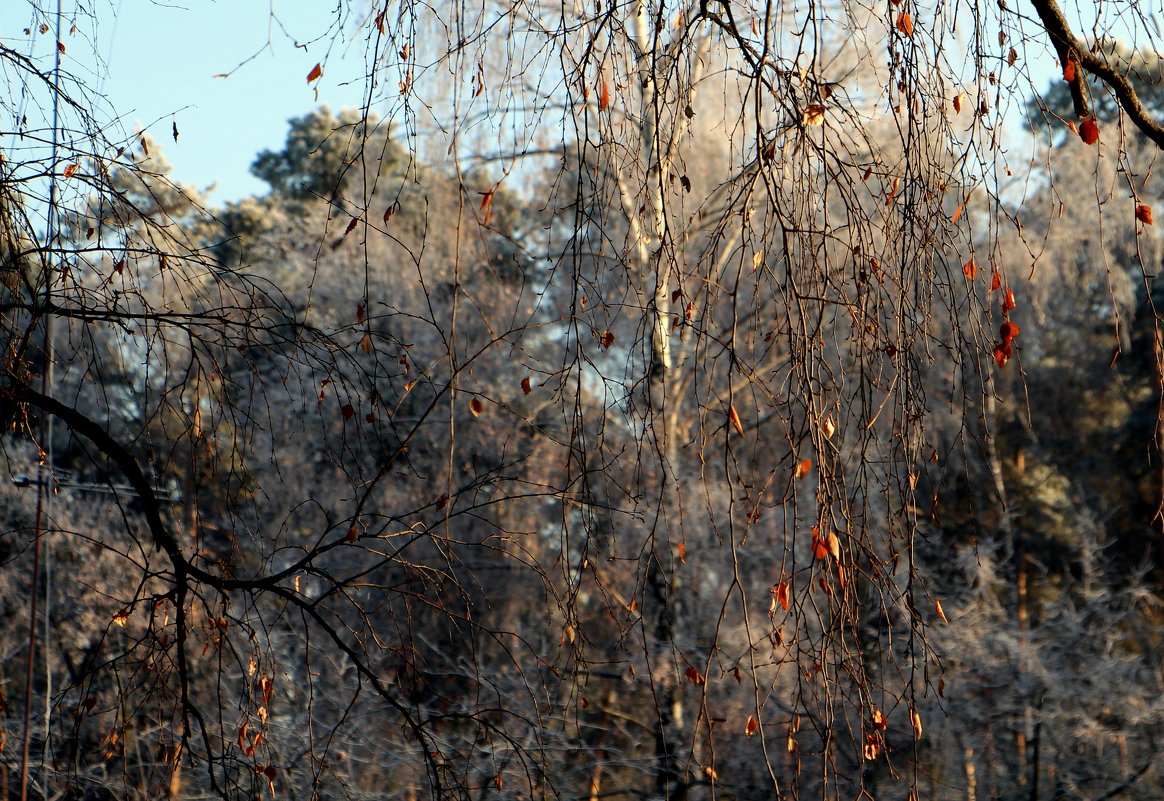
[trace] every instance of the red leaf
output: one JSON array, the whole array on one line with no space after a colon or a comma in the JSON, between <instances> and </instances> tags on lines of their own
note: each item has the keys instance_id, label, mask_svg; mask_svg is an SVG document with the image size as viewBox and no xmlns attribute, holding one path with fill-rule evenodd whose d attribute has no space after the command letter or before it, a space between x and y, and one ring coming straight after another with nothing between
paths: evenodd
<instances>
[{"instance_id":1,"label":"red leaf","mask_svg":"<svg viewBox=\"0 0 1164 801\"><path fill-rule=\"evenodd\" d=\"M345 403L341 408L341 412L344 420L347 421L351 419L355 414L354 407L349 403Z\"/></svg>"},{"instance_id":2,"label":"red leaf","mask_svg":"<svg viewBox=\"0 0 1164 801\"><path fill-rule=\"evenodd\" d=\"M609 86L607 82L603 81L600 89L599 98L599 111L606 111L610 104L610 97Z\"/></svg>"},{"instance_id":3,"label":"red leaf","mask_svg":"<svg viewBox=\"0 0 1164 801\"><path fill-rule=\"evenodd\" d=\"M1013 292L1009 287L1006 291L1004 300L1002 304L1002 313L1007 314L1011 311L1016 308L1016 304Z\"/></svg>"},{"instance_id":4,"label":"red leaf","mask_svg":"<svg viewBox=\"0 0 1164 801\"><path fill-rule=\"evenodd\" d=\"M1000 335L1004 344L1010 344L1017 336L1020 332L1019 326L1013 322L1007 321L1001 324L1000 329Z\"/></svg>"},{"instance_id":5,"label":"red leaf","mask_svg":"<svg viewBox=\"0 0 1164 801\"><path fill-rule=\"evenodd\" d=\"M483 402L478 398L475 397L470 400L469 409L474 417L478 417L483 411Z\"/></svg>"},{"instance_id":6,"label":"red leaf","mask_svg":"<svg viewBox=\"0 0 1164 801\"><path fill-rule=\"evenodd\" d=\"M58 41L57 44L58 53L63 54L66 52L66 47L62 42Z\"/></svg>"},{"instance_id":7,"label":"red leaf","mask_svg":"<svg viewBox=\"0 0 1164 801\"><path fill-rule=\"evenodd\" d=\"M1152 211L1151 207L1147 205L1137 205L1135 213L1136 219L1147 225L1153 224Z\"/></svg>"},{"instance_id":8,"label":"red leaf","mask_svg":"<svg viewBox=\"0 0 1164 801\"><path fill-rule=\"evenodd\" d=\"M745 727L745 735L748 737L755 735L759 728L759 724L757 720L753 715L749 715Z\"/></svg>"},{"instance_id":9,"label":"red leaf","mask_svg":"<svg viewBox=\"0 0 1164 801\"><path fill-rule=\"evenodd\" d=\"M991 292L998 290L1001 286L1001 275L997 270L993 270L992 275L990 289Z\"/></svg>"},{"instance_id":10,"label":"red leaf","mask_svg":"<svg viewBox=\"0 0 1164 801\"><path fill-rule=\"evenodd\" d=\"M64 168L63 173L63 177L67 178L71 178L75 174L77 170L79 165L75 163L71 163Z\"/></svg>"},{"instance_id":11,"label":"red leaf","mask_svg":"<svg viewBox=\"0 0 1164 801\"><path fill-rule=\"evenodd\" d=\"M1074 60L1068 60L1066 64L1063 68L1063 80L1069 83L1073 83L1076 78L1076 66Z\"/></svg>"},{"instance_id":12,"label":"red leaf","mask_svg":"<svg viewBox=\"0 0 1164 801\"><path fill-rule=\"evenodd\" d=\"M963 275L969 280L973 280L976 275L976 266L974 260L970 259L963 265Z\"/></svg>"},{"instance_id":13,"label":"red leaf","mask_svg":"<svg viewBox=\"0 0 1164 801\"><path fill-rule=\"evenodd\" d=\"M521 380L521 387L523 394L528 395L532 390L530 378L527 376Z\"/></svg>"},{"instance_id":14,"label":"red leaf","mask_svg":"<svg viewBox=\"0 0 1164 801\"><path fill-rule=\"evenodd\" d=\"M307 83L309 84L319 79L322 75L322 68L320 63L317 63L307 75Z\"/></svg>"},{"instance_id":15,"label":"red leaf","mask_svg":"<svg viewBox=\"0 0 1164 801\"><path fill-rule=\"evenodd\" d=\"M356 318L358 324L363 323L365 316L365 307L363 303L358 301L356 311Z\"/></svg>"},{"instance_id":16,"label":"red leaf","mask_svg":"<svg viewBox=\"0 0 1164 801\"><path fill-rule=\"evenodd\" d=\"M353 231L356 227L360 218L353 218L349 223L344 232L343 237L345 237Z\"/></svg>"},{"instance_id":17,"label":"red leaf","mask_svg":"<svg viewBox=\"0 0 1164 801\"><path fill-rule=\"evenodd\" d=\"M993 353L994 358L999 368L1003 368L1013 354L1013 350L1010 344L1000 343L995 346Z\"/></svg>"},{"instance_id":18,"label":"red leaf","mask_svg":"<svg viewBox=\"0 0 1164 801\"><path fill-rule=\"evenodd\" d=\"M355 525L351 525L347 531L346 539L350 543L356 542L359 538L359 528Z\"/></svg>"},{"instance_id":19,"label":"red leaf","mask_svg":"<svg viewBox=\"0 0 1164 801\"><path fill-rule=\"evenodd\" d=\"M804 459L795 467L794 478L799 479L803 478L811 472L812 466L812 461L809 459Z\"/></svg>"},{"instance_id":20,"label":"red leaf","mask_svg":"<svg viewBox=\"0 0 1164 801\"><path fill-rule=\"evenodd\" d=\"M483 196L479 208L484 214L482 221L482 225L487 225L491 217L491 204L496 190L490 189L484 192L477 193Z\"/></svg>"},{"instance_id":21,"label":"red leaf","mask_svg":"<svg viewBox=\"0 0 1164 801\"><path fill-rule=\"evenodd\" d=\"M703 675L694 667L688 667L685 672L685 676L688 681L697 686L702 686L706 684L706 681Z\"/></svg>"},{"instance_id":22,"label":"red leaf","mask_svg":"<svg viewBox=\"0 0 1164 801\"><path fill-rule=\"evenodd\" d=\"M600 345L604 348L609 348L615 343L615 334L609 330L605 330L600 336L599 339Z\"/></svg>"},{"instance_id":23,"label":"red leaf","mask_svg":"<svg viewBox=\"0 0 1164 801\"><path fill-rule=\"evenodd\" d=\"M1079 132L1081 138L1085 144L1091 145L1096 143L1099 139L1099 131L1097 123L1094 119L1087 119L1080 125Z\"/></svg>"}]
</instances>

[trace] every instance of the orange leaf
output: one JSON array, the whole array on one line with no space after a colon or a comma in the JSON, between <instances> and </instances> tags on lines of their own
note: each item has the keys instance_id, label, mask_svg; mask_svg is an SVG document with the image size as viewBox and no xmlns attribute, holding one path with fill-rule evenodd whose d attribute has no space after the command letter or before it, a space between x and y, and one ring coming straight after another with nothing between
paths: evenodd
<instances>
[{"instance_id":1,"label":"orange leaf","mask_svg":"<svg viewBox=\"0 0 1164 801\"><path fill-rule=\"evenodd\" d=\"M307 75L307 83L309 84L319 79L322 75L322 68L320 63L317 63Z\"/></svg>"},{"instance_id":2,"label":"orange leaf","mask_svg":"<svg viewBox=\"0 0 1164 801\"><path fill-rule=\"evenodd\" d=\"M1076 65L1074 60L1068 60L1066 64L1063 68L1063 80L1069 83L1073 83L1076 78Z\"/></svg>"},{"instance_id":3,"label":"orange leaf","mask_svg":"<svg viewBox=\"0 0 1164 801\"><path fill-rule=\"evenodd\" d=\"M997 270L993 270L992 273L990 289L991 292L998 290L1001 286L1001 274Z\"/></svg>"},{"instance_id":4,"label":"orange leaf","mask_svg":"<svg viewBox=\"0 0 1164 801\"><path fill-rule=\"evenodd\" d=\"M528 395L532 391L530 378L527 376L521 380L521 387L523 394Z\"/></svg>"},{"instance_id":5,"label":"orange leaf","mask_svg":"<svg viewBox=\"0 0 1164 801\"><path fill-rule=\"evenodd\" d=\"M898 17L895 26L898 31L911 38L914 32L912 18L908 12L901 12Z\"/></svg>"},{"instance_id":6,"label":"orange leaf","mask_svg":"<svg viewBox=\"0 0 1164 801\"><path fill-rule=\"evenodd\" d=\"M799 479L803 478L808 475L812 468L812 461L809 459L801 460L796 467L794 473L794 478Z\"/></svg>"},{"instance_id":7,"label":"orange leaf","mask_svg":"<svg viewBox=\"0 0 1164 801\"><path fill-rule=\"evenodd\" d=\"M935 599L935 611L938 617L944 622L949 623L949 621L945 614L941 604L939 600Z\"/></svg>"},{"instance_id":8,"label":"orange leaf","mask_svg":"<svg viewBox=\"0 0 1164 801\"><path fill-rule=\"evenodd\" d=\"M729 421L740 437L744 437L745 433L740 416L734 406L734 404L729 404Z\"/></svg>"},{"instance_id":9,"label":"orange leaf","mask_svg":"<svg viewBox=\"0 0 1164 801\"><path fill-rule=\"evenodd\" d=\"M812 530L812 549L814 557L819 560L825 560L829 553L828 545L819 537L819 528L814 526Z\"/></svg>"},{"instance_id":10,"label":"orange leaf","mask_svg":"<svg viewBox=\"0 0 1164 801\"><path fill-rule=\"evenodd\" d=\"M359 346L366 355L370 354L373 346L373 342L370 333L365 333L360 341Z\"/></svg>"},{"instance_id":11,"label":"orange leaf","mask_svg":"<svg viewBox=\"0 0 1164 801\"><path fill-rule=\"evenodd\" d=\"M900 186L900 176L895 176L891 190L887 196L885 201L886 205L890 205L893 203Z\"/></svg>"},{"instance_id":12,"label":"orange leaf","mask_svg":"<svg viewBox=\"0 0 1164 801\"><path fill-rule=\"evenodd\" d=\"M976 266L974 260L970 259L963 265L963 275L969 280L973 280L976 275Z\"/></svg>"},{"instance_id":13,"label":"orange leaf","mask_svg":"<svg viewBox=\"0 0 1164 801\"><path fill-rule=\"evenodd\" d=\"M1002 306L1002 313L1007 314L1011 311L1016 308L1016 304L1013 292L1010 288L1007 288Z\"/></svg>"},{"instance_id":14,"label":"orange leaf","mask_svg":"<svg viewBox=\"0 0 1164 801\"><path fill-rule=\"evenodd\" d=\"M75 163L71 163L64 168L63 173L63 177L67 178L71 178L75 174L77 170L79 165Z\"/></svg>"},{"instance_id":15,"label":"orange leaf","mask_svg":"<svg viewBox=\"0 0 1164 801\"><path fill-rule=\"evenodd\" d=\"M959 92L953 97L952 104L956 114L961 112L965 95L963 92Z\"/></svg>"},{"instance_id":16,"label":"orange leaf","mask_svg":"<svg viewBox=\"0 0 1164 801\"><path fill-rule=\"evenodd\" d=\"M686 545L685 541L681 541L678 545L677 550L679 559L681 563L686 564Z\"/></svg>"},{"instance_id":17,"label":"orange leaf","mask_svg":"<svg viewBox=\"0 0 1164 801\"><path fill-rule=\"evenodd\" d=\"M879 709L874 709L872 715L872 720L874 728L878 730L885 730L887 727L887 720L883 712Z\"/></svg>"},{"instance_id":18,"label":"orange leaf","mask_svg":"<svg viewBox=\"0 0 1164 801\"><path fill-rule=\"evenodd\" d=\"M1147 205L1137 205L1135 213L1136 219L1147 225L1153 224L1152 211L1151 207ZM66 177L68 174L66 171Z\"/></svg>"},{"instance_id":19,"label":"orange leaf","mask_svg":"<svg viewBox=\"0 0 1164 801\"><path fill-rule=\"evenodd\" d=\"M604 348L609 348L615 343L615 336L613 332L609 330L606 330L600 335L599 340L600 345Z\"/></svg>"},{"instance_id":20,"label":"orange leaf","mask_svg":"<svg viewBox=\"0 0 1164 801\"><path fill-rule=\"evenodd\" d=\"M706 681L703 675L694 667L688 667L685 672L685 676L688 681L697 686L702 686L706 684Z\"/></svg>"},{"instance_id":21,"label":"orange leaf","mask_svg":"<svg viewBox=\"0 0 1164 801\"><path fill-rule=\"evenodd\" d=\"M835 432L836 427L831 416L828 416L821 425L821 430L826 438L831 438Z\"/></svg>"},{"instance_id":22,"label":"orange leaf","mask_svg":"<svg viewBox=\"0 0 1164 801\"><path fill-rule=\"evenodd\" d=\"M606 111L610 104L610 97L609 86L607 82L603 80L599 94L599 111Z\"/></svg>"},{"instance_id":23,"label":"orange leaf","mask_svg":"<svg viewBox=\"0 0 1164 801\"><path fill-rule=\"evenodd\" d=\"M790 587L787 582L781 581L775 588L776 601L779 603L783 610L787 611L790 607Z\"/></svg>"},{"instance_id":24,"label":"orange leaf","mask_svg":"<svg viewBox=\"0 0 1164 801\"><path fill-rule=\"evenodd\" d=\"M964 208L964 203L959 203L955 211L950 220L950 224L956 224L962 215Z\"/></svg>"},{"instance_id":25,"label":"orange leaf","mask_svg":"<svg viewBox=\"0 0 1164 801\"><path fill-rule=\"evenodd\" d=\"M1099 139L1099 128L1094 118L1085 120L1080 126L1079 133L1081 138L1085 144L1091 145L1096 143Z\"/></svg>"},{"instance_id":26,"label":"orange leaf","mask_svg":"<svg viewBox=\"0 0 1164 801\"><path fill-rule=\"evenodd\" d=\"M826 541L827 547L829 552L834 558L839 560L840 556L840 542L835 532L830 531Z\"/></svg>"},{"instance_id":27,"label":"orange leaf","mask_svg":"<svg viewBox=\"0 0 1164 801\"><path fill-rule=\"evenodd\" d=\"M826 110L823 105L815 104L811 104L805 107L802 117L802 123L807 126L819 126L823 124Z\"/></svg>"},{"instance_id":28,"label":"orange leaf","mask_svg":"<svg viewBox=\"0 0 1164 801\"><path fill-rule=\"evenodd\" d=\"M747 737L753 737L759 729L759 722L753 715L749 715L746 723L744 732Z\"/></svg>"},{"instance_id":29,"label":"orange leaf","mask_svg":"<svg viewBox=\"0 0 1164 801\"><path fill-rule=\"evenodd\" d=\"M469 409L474 417L478 417L483 412L483 403L479 398L473 397L469 403Z\"/></svg>"},{"instance_id":30,"label":"orange leaf","mask_svg":"<svg viewBox=\"0 0 1164 801\"><path fill-rule=\"evenodd\" d=\"M487 225L491 217L491 204L495 193L495 189L486 190L488 191L477 193L483 196L480 204L479 209L485 213L482 221L482 225Z\"/></svg>"},{"instance_id":31,"label":"orange leaf","mask_svg":"<svg viewBox=\"0 0 1164 801\"><path fill-rule=\"evenodd\" d=\"M911 708L910 713L910 719L914 734L916 739L920 740L922 733L922 723L919 714L916 709Z\"/></svg>"}]
</instances>

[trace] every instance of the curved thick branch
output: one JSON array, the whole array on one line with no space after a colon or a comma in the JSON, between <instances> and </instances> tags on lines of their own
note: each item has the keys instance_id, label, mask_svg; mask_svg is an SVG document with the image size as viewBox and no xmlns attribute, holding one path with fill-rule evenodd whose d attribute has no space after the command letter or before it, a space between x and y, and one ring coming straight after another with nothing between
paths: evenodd
<instances>
[{"instance_id":1,"label":"curved thick branch","mask_svg":"<svg viewBox=\"0 0 1164 801\"><path fill-rule=\"evenodd\" d=\"M162 506L153 487L133 456L100 425L77 410L52 397L43 394L22 383L15 382L0 390L0 397L21 403L27 403L61 420L77 434L87 439L116 464L140 499L150 533L155 545L169 556L177 572L181 574L188 573L191 567L181 552L176 540L162 518L161 511Z\"/></svg>"},{"instance_id":2,"label":"curved thick branch","mask_svg":"<svg viewBox=\"0 0 1164 801\"><path fill-rule=\"evenodd\" d=\"M1121 106L1140 130L1160 148L1164 150L1164 127L1149 115L1128 78L1104 60L1095 56L1085 44L1075 36L1056 0L1030 0L1050 37L1064 66L1070 60L1075 60L1078 65L1103 81L1114 91ZM1084 111L1080 111L1080 99L1076 96L1082 94L1082 76L1077 73L1072 84L1072 95L1076 102L1076 112L1087 117L1086 98L1082 99Z\"/></svg>"}]
</instances>

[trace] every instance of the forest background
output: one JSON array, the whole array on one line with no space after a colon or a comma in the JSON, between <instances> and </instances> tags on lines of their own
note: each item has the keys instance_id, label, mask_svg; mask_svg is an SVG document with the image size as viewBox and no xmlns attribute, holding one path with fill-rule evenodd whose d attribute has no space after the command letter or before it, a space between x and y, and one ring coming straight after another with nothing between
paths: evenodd
<instances>
[{"instance_id":1,"label":"forest background","mask_svg":"<svg viewBox=\"0 0 1164 801\"><path fill-rule=\"evenodd\" d=\"M1161 757L1164 546L1162 531L1160 266L1164 251L1153 220L1164 98L1155 8L1106 6L810 3L340 4L311 45L323 54L287 80L308 94L280 144L255 154L250 169L265 189L221 204L171 178L164 154L183 140L176 117L135 128L94 84L100 60L65 58L101 38L112 12L26 2L29 28L0 42L4 87L0 144L0 407L5 478L0 487L0 786L20 799L238 798L1093 799L1164 797ZM342 61L362 53L356 104L329 108L309 96Z\"/></svg>"}]
</instances>

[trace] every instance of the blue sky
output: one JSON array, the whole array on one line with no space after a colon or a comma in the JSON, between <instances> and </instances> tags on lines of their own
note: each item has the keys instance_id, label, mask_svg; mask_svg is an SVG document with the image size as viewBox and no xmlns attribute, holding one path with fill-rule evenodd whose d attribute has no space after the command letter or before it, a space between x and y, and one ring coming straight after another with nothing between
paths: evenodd
<instances>
[{"instance_id":1,"label":"blue sky","mask_svg":"<svg viewBox=\"0 0 1164 801\"><path fill-rule=\"evenodd\" d=\"M67 53L83 60L91 49L105 65L104 73L93 70L94 86L105 94L126 128L145 127L161 142L176 179L203 189L213 181L219 186L209 199L215 204L264 191L266 186L248 172L255 155L264 148L276 149L284 142L288 120L324 103L336 108L359 105L363 86L364 41L350 39L360 20L337 18L336 4L314 0L190 0L183 4L145 0L100 0L94 46L80 40L75 47L66 32ZM323 77L310 87L305 78L316 63L326 61ZM172 141L172 123L178 124L179 141ZM66 63L66 68L85 69L84 63ZM64 2L66 18L72 3Z\"/></svg>"},{"instance_id":2,"label":"blue sky","mask_svg":"<svg viewBox=\"0 0 1164 801\"><path fill-rule=\"evenodd\" d=\"M77 32L62 36L67 49L62 66L106 97L127 133L145 126L163 146L166 159L173 165L172 178L200 189L218 185L208 200L214 205L265 191L266 185L249 174L249 167L260 150L282 146L290 117L303 115L320 103L335 108L360 105L364 85L367 20L337 10L342 7L370 8L372 3L345 3L338 0L98 0L92 5L75 0L62 0L65 19L77 18ZM53 31L40 35L31 14L34 4L53 10L53 0L24 4L24 11L0 16L0 42L28 52L28 39L21 31L28 26L36 40L30 48L43 66L51 66ZM1045 85L1054 69L1053 57L1044 54L1031 62L1039 86ZM318 61L324 64L323 78L309 86L305 78ZM175 122L181 135L175 143L170 134ZM92 7L92 13L81 15L77 8ZM1012 105L1021 110L1018 98Z\"/></svg>"}]
</instances>

